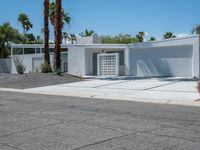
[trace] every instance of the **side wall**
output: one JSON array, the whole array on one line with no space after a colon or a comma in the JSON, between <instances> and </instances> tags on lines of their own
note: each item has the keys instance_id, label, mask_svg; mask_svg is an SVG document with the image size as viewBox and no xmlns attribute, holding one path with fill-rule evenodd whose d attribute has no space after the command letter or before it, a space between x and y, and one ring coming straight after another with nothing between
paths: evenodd
<instances>
[{"instance_id":1,"label":"side wall","mask_svg":"<svg viewBox=\"0 0 200 150\"><path fill-rule=\"evenodd\" d=\"M85 70L85 48L80 46L69 46L68 49L68 73L72 75L79 76L84 76L86 75Z\"/></svg>"},{"instance_id":2,"label":"side wall","mask_svg":"<svg viewBox=\"0 0 200 150\"><path fill-rule=\"evenodd\" d=\"M192 45L190 46L167 47L163 47L139 49L135 49L131 50L131 75L136 76L166 76L187 77L192 77L193 75L193 46Z\"/></svg>"}]
</instances>

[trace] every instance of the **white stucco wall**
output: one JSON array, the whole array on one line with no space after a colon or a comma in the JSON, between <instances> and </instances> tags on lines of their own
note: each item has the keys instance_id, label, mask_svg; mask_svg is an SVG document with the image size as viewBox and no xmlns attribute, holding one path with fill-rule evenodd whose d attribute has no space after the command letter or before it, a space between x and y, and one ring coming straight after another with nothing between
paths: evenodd
<instances>
[{"instance_id":1,"label":"white stucco wall","mask_svg":"<svg viewBox=\"0 0 200 150\"><path fill-rule=\"evenodd\" d=\"M12 60L11 65L11 71L12 69L11 73L17 73L16 70L16 68L14 62L13 57L17 57L21 60L22 60L24 65L26 68L25 73L33 72L33 58L43 58L43 54L27 54L23 55L13 55L12 59L10 60ZM50 55L50 59L52 66L53 64L53 55Z\"/></svg>"},{"instance_id":2,"label":"white stucco wall","mask_svg":"<svg viewBox=\"0 0 200 150\"><path fill-rule=\"evenodd\" d=\"M130 56L131 54L130 63L131 61L130 68L131 75L136 75L145 76L149 74L151 75L162 76L168 76L168 75L181 77L199 77L200 74L199 55L200 48L199 43L200 42L199 35L193 35L193 36L182 38L170 39L161 41L151 42L141 43L129 45L130 50L131 48ZM137 54L141 53L143 56L137 56L141 58L135 58L137 63L133 63L134 56L134 49ZM149 73L142 73L141 68L139 72L139 63L142 67L143 65L143 71L145 67L147 72ZM168 66L168 72L165 71L167 70L162 70L164 63ZM149 55L149 59L154 58L151 62L147 63L148 56ZM157 51L158 55L155 57L154 51ZM148 50L152 51L148 54ZM160 57L160 63L159 62L155 62L159 60ZM160 70L157 69L157 73L154 72L156 72L156 68L160 68L158 69ZM159 52L155 49L160 49ZM145 64L145 60L146 62L146 67ZM154 67L149 67L153 66L154 63ZM165 53L166 57L164 55ZM161 65L162 62L163 65ZM187 59L186 57L187 54Z\"/></svg>"},{"instance_id":3,"label":"white stucco wall","mask_svg":"<svg viewBox=\"0 0 200 150\"><path fill-rule=\"evenodd\" d=\"M81 46L74 46L72 45L68 47L68 73L72 75L79 76L84 76L85 74L85 48Z\"/></svg>"},{"instance_id":4,"label":"white stucco wall","mask_svg":"<svg viewBox=\"0 0 200 150\"><path fill-rule=\"evenodd\" d=\"M130 65L132 70L131 75L136 76L168 76L187 77L191 77L193 74L192 70L193 58L192 60L193 54L193 49L192 45L190 46L169 47L151 48L140 49L136 50L136 49L131 50L131 63Z\"/></svg>"}]
</instances>

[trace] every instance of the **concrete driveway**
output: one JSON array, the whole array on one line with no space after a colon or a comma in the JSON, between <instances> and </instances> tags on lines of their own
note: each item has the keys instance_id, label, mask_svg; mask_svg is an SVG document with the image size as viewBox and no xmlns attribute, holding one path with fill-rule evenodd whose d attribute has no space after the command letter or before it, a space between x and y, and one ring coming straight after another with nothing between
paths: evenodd
<instances>
[{"instance_id":1,"label":"concrete driveway","mask_svg":"<svg viewBox=\"0 0 200 150\"><path fill-rule=\"evenodd\" d=\"M36 88L26 89L22 91L28 93L46 94L51 95L70 96L90 98L96 98L109 99L122 100L137 101L144 102L163 103L172 104L191 105L195 105L195 106L200 104L200 102L194 101L199 98L199 96L195 89L197 80L193 79L179 78L152 78L148 79L136 78L127 78L123 79L102 79L90 80L82 82L63 84Z\"/></svg>"}]
</instances>

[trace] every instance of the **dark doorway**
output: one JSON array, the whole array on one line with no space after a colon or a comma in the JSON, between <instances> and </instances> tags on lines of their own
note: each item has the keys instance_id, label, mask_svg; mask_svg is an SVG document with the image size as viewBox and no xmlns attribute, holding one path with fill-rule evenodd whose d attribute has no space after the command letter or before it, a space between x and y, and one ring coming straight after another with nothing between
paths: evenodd
<instances>
[{"instance_id":1,"label":"dark doorway","mask_svg":"<svg viewBox=\"0 0 200 150\"><path fill-rule=\"evenodd\" d=\"M99 53L93 53L93 75L97 75L97 54Z\"/></svg>"}]
</instances>

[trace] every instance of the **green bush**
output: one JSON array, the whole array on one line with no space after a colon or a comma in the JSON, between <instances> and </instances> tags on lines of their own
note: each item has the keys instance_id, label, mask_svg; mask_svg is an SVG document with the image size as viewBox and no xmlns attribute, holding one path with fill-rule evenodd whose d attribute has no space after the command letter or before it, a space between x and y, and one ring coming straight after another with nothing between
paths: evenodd
<instances>
[{"instance_id":1,"label":"green bush","mask_svg":"<svg viewBox=\"0 0 200 150\"><path fill-rule=\"evenodd\" d=\"M57 75L61 75L62 73L60 68L56 69L55 71Z\"/></svg>"},{"instance_id":2,"label":"green bush","mask_svg":"<svg viewBox=\"0 0 200 150\"><path fill-rule=\"evenodd\" d=\"M40 69L42 73L51 73L52 71L51 65L45 62L40 65Z\"/></svg>"},{"instance_id":3,"label":"green bush","mask_svg":"<svg viewBox=\"0 0 200 150\"><path fill-rule=\"evenodd\" d=\"M200 79L197 83L197 84L196 88L199 94L200 94Z\"/></svg>"},{"instance_id":4,"label":"green bush","mask_svg":"<svg viewBox=\"0 0 200 150\"><path fill-rule=\"evenodd\" d=\"M26 69L26 68L23 64L23 60L22 60L18 57L14 57L13 60L14 58L14 62L16 69L17 73L20 74L24 74L24 73Z\"/></svg>"}]
</instances>

